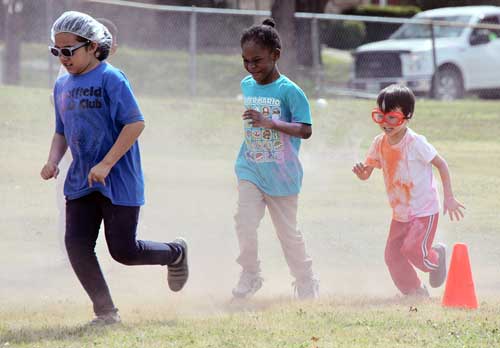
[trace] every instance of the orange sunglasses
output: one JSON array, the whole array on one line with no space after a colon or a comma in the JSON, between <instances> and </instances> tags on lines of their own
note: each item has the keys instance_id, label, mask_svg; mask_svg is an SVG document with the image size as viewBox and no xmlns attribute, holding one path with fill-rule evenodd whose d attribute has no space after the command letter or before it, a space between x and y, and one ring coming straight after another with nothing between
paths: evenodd
<instances>
[{"instance_id":1,"label":"orange sunglasses","mask_svg":"<svg viewBox=\"0 0 500 348\"><path fill-rule=\"evenodd\" d=\"M401 112L397 111L392 111L385 113L381 110L378 108L376 108L372 110L372 118L375 123L379 124L386 123L393 126L398 126L404 123L404 120L408 118Z\"/></svg>"}]
</instances>

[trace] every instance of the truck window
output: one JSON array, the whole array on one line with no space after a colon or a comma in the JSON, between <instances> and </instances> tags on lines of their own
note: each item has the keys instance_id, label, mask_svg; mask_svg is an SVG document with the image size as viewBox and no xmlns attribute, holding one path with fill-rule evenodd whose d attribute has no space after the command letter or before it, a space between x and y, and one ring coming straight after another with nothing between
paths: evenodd
<instances>
[{"instance_id":1,"label":"truck window","mask_svg":"<svg viewBox=\"0 0 500 348\"><path fill-rule=\"evenodd\" d=\"M484 36L488 37L488 42L496 39L500 37L500 29L488 29L476 28L472 31L471 36L471 41L476 38L480 36ZM489 16L484 18L477 24L491 24L500 25L500 21L498 17L496 16Z\"/></svg>"},{"instance_id":2,"label":"truck window","mask_svg":"<svg viewBox=\"0 0 500 348\"><path fill-rule=\"evenodd\" d=\"M402 40L407 39L422 39L431 37L431 31L429 26L420 24L407 23L400 27L395 33L391 35L390 39ZM466 27L456 26L434 26L434 33L436 38L448 38L459 37ZM415 17L422 19L430 19L440 21L458 22L468 24L471 18L470 16L449 16L447 17Z\"/></svg>"}]
</instances>

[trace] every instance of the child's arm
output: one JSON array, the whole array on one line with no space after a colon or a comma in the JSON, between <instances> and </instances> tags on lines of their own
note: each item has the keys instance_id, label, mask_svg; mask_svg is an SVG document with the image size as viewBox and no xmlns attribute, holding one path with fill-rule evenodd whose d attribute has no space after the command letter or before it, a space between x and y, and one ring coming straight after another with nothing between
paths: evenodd
<instances>
[{"instance_id":1,"label":"child's arm","mask_svg":"<svg viewBox=\"0 0 500 348\"><path fill-rule=\"evenodd\" d=\"M63 134L55 133L52 140L51 147L49 153L49 157L46 164L45 164L40 173L41 177L45 180L52 178L56 178L59 172L58 165L60 161L67 149L67 143Z\"/></svg>"},{"instance_id":2,"label":"child's arm","mask_svg":"<svg viewBox=\"0 0 500 348\"><path fill-rule=\"evenodd\" d=\"M352 171L360 180L366 180L370 177L372 172L373 172L374 167L370 166L367 166L360 162L358 163L357 163L353 166Z\"/></svg>"},{"instance_id":3,"label":"child's arm","mask_svg":"<svg viewBox=\"0 0 500 348\"><path fill-rule=\"evenodd\" d=\"M90 187L92 187L93 182L99 182L105 185L105 179L108 175L111 169L118 161L131 147L135 142L145 127L144 121L138 121L125 125L121 131L116 141L101 162L92 167L88 175L88 182Z\"/></svg>"},{"instance_id":4,"label":"child's arm","mask_svg":"<svg viewBox=\"0 0 500 348\"><path fill-rule=\"evenodd\" d=\"M300 123L292 123L279 120L275 120L268 118L264 116L259 112L255 110L248 109L243 113L242 118L245 120L251 120L250 122L253 127L261 127L276 130L295 137L306 139L310 138L312 134L312 127L310 124Z\"/></svg>"},{"instance_id":5,"label":"child's arm","mask_svg":"<svg viewBox=\"0 0 500 348\"><path fill-rule=\"evenodd\" d=\"M443 189L444 198L443 202L443 210L445 215L448 211L449 218L453 221L455 217L457 221L464 217L464 214L461 209L466 209L460 202L456 200L453 194L450 175L449 171L448 166L445 160L438 154L434 158L431 162L438 170L441 178Z\"/></svg>"}]
</instances>

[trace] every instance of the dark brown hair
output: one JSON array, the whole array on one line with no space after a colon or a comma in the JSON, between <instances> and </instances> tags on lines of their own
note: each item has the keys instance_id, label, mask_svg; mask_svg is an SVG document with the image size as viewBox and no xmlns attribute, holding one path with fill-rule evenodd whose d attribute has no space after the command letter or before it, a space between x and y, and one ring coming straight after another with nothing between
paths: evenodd
<instances>
[{"instance_id":1,"label":"dark brown hair","mask_svg":"<svg viewBox=\"0 0 500 348\"><path fill-rule=\"evenodd\" d=\"M415 97L412 91L407 87L402 85L396 84L392 84L382 90L379 94L377 99L377 103L380 109L384 112L388 112L393 110L399 107L407 119L410 119L413 115L415 103Z\"/></svg>"}]
</instances>

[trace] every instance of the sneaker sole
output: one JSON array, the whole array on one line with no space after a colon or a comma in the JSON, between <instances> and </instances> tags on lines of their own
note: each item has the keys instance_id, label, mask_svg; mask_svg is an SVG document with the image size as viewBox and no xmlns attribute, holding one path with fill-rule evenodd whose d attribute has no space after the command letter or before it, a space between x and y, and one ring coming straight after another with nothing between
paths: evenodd
<instances>
[{"instance_id":1,"label":"sneaker sole","mask_svg":"<svg viewBox=\"0 0 500 348\"><path fill-rule=\"evenodd\" d=\"M431 271L429 278L429 283L431 287L436 288L441 286L445 282L447 273L446 260L446 248L444 244L439 243L432 248L438 253L439 257L439 266L437 270Z\"/></svg>"},{"instance_id":2,"label":"sneaker sole","mask_svg":"<svg viewBox=\"0 0 500 348\"><path fill-rule=\"evenodd\" d=\"M171 242L181 245L183 248L183 252L184 254L181 263L185 263L185 276L181 277L184 279L178 279L176 275L171 274L176 271L171 268L176 266L170 266L168 269L168 274L167 279L169 287L172 291L177 292L181 290L185 285L189 277L188 256L188 248L186 240L182 238L177 238Z\"/></svg>"}]
</instances>

